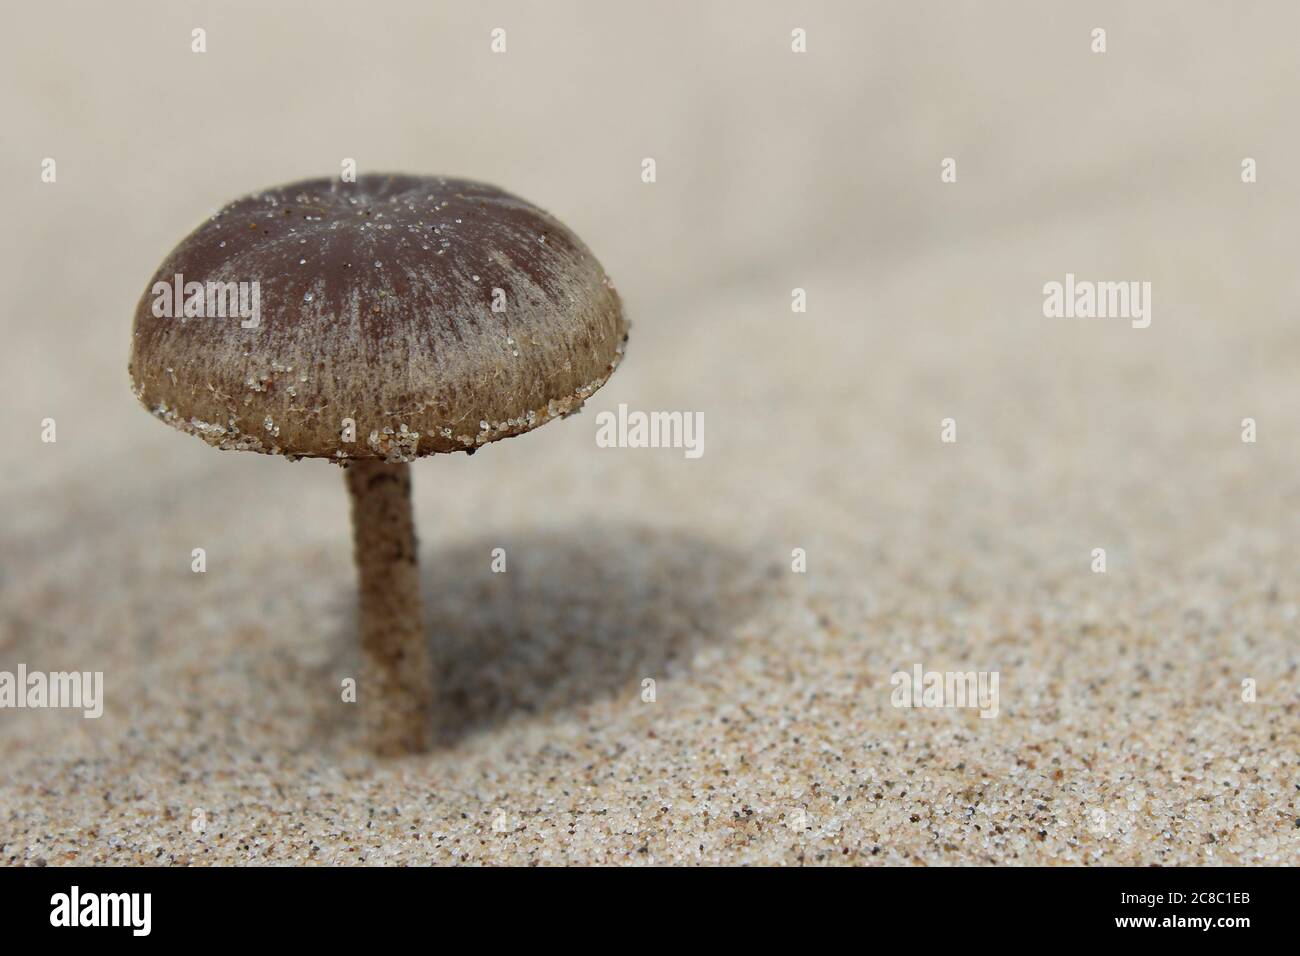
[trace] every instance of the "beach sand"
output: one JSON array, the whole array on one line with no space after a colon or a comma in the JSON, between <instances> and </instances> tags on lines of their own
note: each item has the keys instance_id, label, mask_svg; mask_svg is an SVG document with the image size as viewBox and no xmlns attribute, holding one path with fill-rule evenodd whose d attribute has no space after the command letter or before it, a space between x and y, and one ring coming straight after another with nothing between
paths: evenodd
<instances>
[{"instance_id":1,"label":"beach sand","mask_svg":"<svg viewBox=\"0 0 1300 956\"><path fill-rule=\"evenodd\" d=\"M27 8L0 42L3 188L11 226L0 239L4 531L0 532L0 669L103 671L104 711L0 709L0 863L9 864L1296 864L1300 837L1300 460L1300 273L1295 266L1298 11L1292 4L1104 3L1069 12L1037 4L398 5L384 17L328 5L95 5L54 1ZM633 324L625 363L579 415L467 455L438 455L413 465L425 600L439 692L432 752L391 762L371 758L341 684L357 672L354 572L343 473L331 464L215 450L156 421L133 400L126 373L131 317L148 278L174 242L228 199L267 185L336 172L348 156L363 169L459 174L494 182L548 208L589 243L617 285ZM704 413L704 452L596 447L596 415L619 407ZM1151 282L1149 328L1121 318L1044 318L1044 283L1079 279ZM998 673L999 709L893 707L891 675L923 670ZM808 53L790 52L792 28L808 30ZM507 53L490 53L492 28L508 30ZM206 28L207 53L189 51L193 27ZM1107 53L1089 51L1095 26L1107 28ZM1257 159L1258 182L1241 182L1242 158ZM944 157L957 159L957 182L939 182ZM57 183L41 182L42 158L57 159ZM656 159L657 182L641 182L642 158ZM492 549L506 549L507 573L491 572ZM56 419L57 443L40 441L44 418Z\"/></svg>"}]
</instances>

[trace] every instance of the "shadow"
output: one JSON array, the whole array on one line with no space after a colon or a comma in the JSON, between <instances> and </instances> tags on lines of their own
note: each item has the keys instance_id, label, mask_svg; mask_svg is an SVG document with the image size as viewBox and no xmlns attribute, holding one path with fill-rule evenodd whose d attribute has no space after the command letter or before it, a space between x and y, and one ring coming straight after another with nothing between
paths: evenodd
<instances>
[{"instance_id":1,"label":"shadow","mask_svg":"<svg viewBox=\"0 0 1300 956\"><path fill-rule=\"evenodd\" d=\"M643 677L659 683L688 671L698 650L730 639L735 628L756 614L772 588L764 568L716 542L688 533L636 525L609 525L577 529L495 533L469 542L421 549L423 593L435 680L433 735L435 747L449 747L466 737L513 720L575 710L600 700L624 694L630 706L639 702ZM354 596L340 610L344 622L329 669L348 671L357 658ZM336 709L315 728L329 736L344 730ZM505 572L492 570L493 548L505 549Z\"/></svg>"}]
</instances>

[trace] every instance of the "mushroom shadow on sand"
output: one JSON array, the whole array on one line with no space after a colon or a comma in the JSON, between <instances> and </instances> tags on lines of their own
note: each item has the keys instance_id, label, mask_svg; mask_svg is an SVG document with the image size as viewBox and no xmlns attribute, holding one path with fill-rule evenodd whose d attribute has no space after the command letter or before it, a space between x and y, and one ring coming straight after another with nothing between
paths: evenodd
<instances>
[{"instance_id":1,"label":"mushroom shadow on sand","mask_svg":"<svg viewBox=\"0 0 1300 956\"><path fill-rule=\"evenodd\" d=\"M572 712L599 701L625 696L629 707L639 706L642 679L655 679L661 699L670 681L688 675L697 652L730 640L736 629L758 614L771 583L751 560L725 546L690 533L629 524L510 532L423 550L421 561L429 654L438 690L431 713L434 746L450 747L463 738L515 720ZM345 636L354 611L350 596L338 611L340 633L330 673L345 673L356 651ZM329 736L348 732L335 706L335 720L323 713L317 729ZM506 549L507 571L494 574L489 565L493 547Z\"/></svg>"}]
</instances>

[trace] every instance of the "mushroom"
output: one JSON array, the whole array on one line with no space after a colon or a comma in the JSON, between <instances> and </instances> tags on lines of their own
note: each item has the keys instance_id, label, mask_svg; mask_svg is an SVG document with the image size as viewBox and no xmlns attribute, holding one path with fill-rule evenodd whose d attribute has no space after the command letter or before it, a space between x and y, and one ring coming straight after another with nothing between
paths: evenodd
<instances>
[{"instance_id":1,"label":"mushroom","mask_svg":"<svg viewBox=\"0 0 1300 956\"><path fill-rule=\"evenodd\" d=\"M568 228L543 210L492 186L461 179L370 174L350 183L320 178L275 188L232 202L192 232L166 257L136 309L129 369L136 397L159 419L220 449L327 459L343 466L351 499L363 666L356 690L374 748L385 755L422 750L429 745L433 677L422 618L409 463L424 455L476 449L575 412L605 382L621 360L628 328L618 295L594 255Z\"/></svg>"}]
</instances>

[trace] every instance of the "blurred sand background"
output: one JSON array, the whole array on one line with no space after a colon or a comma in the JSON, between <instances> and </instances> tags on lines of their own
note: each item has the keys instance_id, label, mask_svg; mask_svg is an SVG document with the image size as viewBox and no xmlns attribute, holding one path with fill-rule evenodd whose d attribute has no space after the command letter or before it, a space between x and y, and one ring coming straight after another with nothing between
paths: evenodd
<instances>
[{"instance_id":1,"label":"blurred sand background","mask_svg":"<svg viewBox=\"0 0 1300 956\"><path fill-rule=\"evenodd\" d=\"M1300 275L1293 252L1300 209L1296 5L1289 3L447 3L45 2L14 8L0 42L1 180L9 228L0 233L4 530L0 531L0 668L104 670L107 713L96 722L66 711L0 710L0 862L867 863L1295 863L1298 855L1300 448ZM366 755L338 685L355 672L353 572L344 481L334 466L217 451L156 421L133 401L126 374L131 311L170 246L229 199L271 184L337 172L347 156L363 170L459 174L499 184L554 212L590 244L621 291L633 323L627 361L581 415L467 456L439 456L413 466L431 640L442 686L435 753L384 765ZM1000 714L892 708L889 674L913 666L1001 673ZM706 453L596 448L595 414L623 402L635 409L703 411ZM1041 288L1065 275L1153 283L1153 322L1043 318ZM489 573L491 548L507 549L509 573ZM808 53L790 53L791 28L808 30ZM957 419L957 444L939 442L940 419ZM489 52L491 28L507 29L507 54ZM957 158L958 183L940 184L939 163ZM1108 53L1089 52L1095 26L1107 28ZM791 314L793 287L807 289L808 313ZM1239 181L1245 156L1258 160L1259 182ZM57 184L40 182L42 158L57 159ZM1242 418L1258 420L1258 443L1240 441ZM193 27L207 30L207 53L189 52ZM192 548L207 549L207 573L190 572ZM807 549L808 573L790 572L794 547ZM1108 573L1090 571L1094 547L1107 548ZM39 440L44 417L57 419L57 444ZM656 158L658 182L640 182L645 156Z\"/></svg>"}]
</instances>

